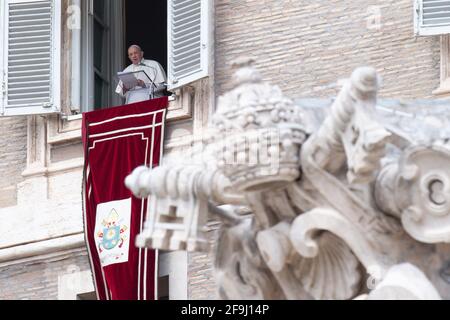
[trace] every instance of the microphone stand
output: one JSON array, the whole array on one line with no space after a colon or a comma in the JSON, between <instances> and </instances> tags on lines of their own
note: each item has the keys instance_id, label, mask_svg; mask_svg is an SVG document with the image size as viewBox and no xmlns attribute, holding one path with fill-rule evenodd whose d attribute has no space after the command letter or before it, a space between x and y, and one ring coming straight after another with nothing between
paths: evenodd
<instances>
[{"instance_id":1,"label":"microphone stand","mask_svg":"<svg viewBox=\"0 0 450 320\"><path fill-rule=\"evenodd\" d=\"M157 88L154 81L155 81L157 76L157 72L156 68L153 67L146 64L142 62L138 65L145 66L152 69L153 70L155 75L153 80L150 78L149 78L151 82L151 88L150 99L154 99L155 92L155 88Z\"/></svg>"}]
</instances>

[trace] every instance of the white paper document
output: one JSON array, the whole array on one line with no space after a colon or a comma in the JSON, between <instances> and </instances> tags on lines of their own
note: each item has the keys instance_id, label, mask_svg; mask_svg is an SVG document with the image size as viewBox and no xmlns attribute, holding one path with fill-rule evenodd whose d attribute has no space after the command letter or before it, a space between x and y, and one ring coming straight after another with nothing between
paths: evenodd
<instances>
[{"instance_id":1,"label":"white paper document","mask_svg":"<svg viewBox=\"0 0 450 320\"><path fill-rule=\"evenodd\" d=\"M134 74L135 73L125 72L120 72L117 74L122 83L123 87L124 87L127 89L131 89L137 86L138 84L138 80Z\"/></svg>"}]
</instances>

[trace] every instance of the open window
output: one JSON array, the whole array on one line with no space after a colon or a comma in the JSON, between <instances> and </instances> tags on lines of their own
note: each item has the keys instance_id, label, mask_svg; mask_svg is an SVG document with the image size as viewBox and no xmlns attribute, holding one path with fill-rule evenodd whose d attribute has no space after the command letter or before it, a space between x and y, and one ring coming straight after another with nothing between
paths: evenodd
<instances>
[{"instance_id":1,"label":"open window","mask_svg":"<svg viewBox=\"0 0 450 320\"><path fill-rule=\"evenodd\" d=\"M77 94L81 96L81 110L76 111L89 111L115 105L119 105L121 101L117 96L113 94L115 90L115 73L122 68L124 63L122 54L123 50L124 29L123 24L123 0L82 0L81 5L82 17L81 28L82 33L79 44L73 44L72 51L76 52L81 50L80 63L72 61L74 64L72 74L80 73L81 77L78 82L81 83L80 92L72 92L72 100ZM77 86L76 77L73 77L72 86ZM71 103L75 108L80 109L76 102Z\"/></svg>"},{"instance_id":2,"label":"open window","mask_svg":"<svg viewBox=\"0 0 450 320\"><path fill-rule=\"evenodd\" d=\"M167 69L167 1L161 1L125 0L125 10L124 14L125 22L125 46L122 51L125 64L129 64L126 49L133 44L137 44L143 49L145 58L158 61L166 71Z\"/></svg>"},{"instance_id":3,"label":"open window","mask_svg":"<svg viewBox=\"0 0 450 320\"><path fill-rule=\"evenodd\" d=\"M0 115L12 116L61 112L61 105L68 108L64 113L77 113L123 104L122 100L114 91L117 84L116 74L129 64L126 54L127 45L138 44L143 48L146 58L158 61L164 68L167 74L169 90L179 89L192 82L208 76L211 49L210 32L212 5L210 0L169 0L153 1L131 0L72 0L65 2L58 0L2 0L0 4L0 81ZM81 15L79 26L73 29L68 22L61 23L63 17L75 16ZM62 32L71 34L70 39L64 39L64 52L61 43ZM66 72L68 65L70 70L62 79L62 66ZM63 104L61 91L70 98L65 97ZM70 3L69 8L64 7L66 3Z\"/></svg>"},{"instance_id":4,"label":"open window","mask_svg":"<svg viewBox=\"0 0 450 320\"><path fill-rule=\"evenodd\" d=\"M116 76L117 72L123 70L129 63L127 55L127 48L133 44L138 44L143 48L146 58L158 61L165 67L167 59L167 5L165 1L111 0L85 0L82 4L83 19L82 58L82 93L82 111L88 111L123 104L122 99L114 92L118 82Z\"/></svg>"},{"instance_id":5,"label":"open window","mask_svg":"<svg viewBox=\"0 0 450 320\"><path fill-rule=\"evenodd\" d=\"M123 100L116 94L114 89L117 85L116 73L126 68L130 63L127 56L127 48L133 44L137 44L143 49L145 58L158 61L162 65L168 76L168 83L169 89L177 89L189 83L208 76L209 56L209 33L210 1L204 0L177 0L155 1L127 0L84 0L85 14L83 23L84 29L83 44L84 48L83 63L84 69L83 104L81 111L85 111L123 104Z\"/></svg>"}]
</instances>

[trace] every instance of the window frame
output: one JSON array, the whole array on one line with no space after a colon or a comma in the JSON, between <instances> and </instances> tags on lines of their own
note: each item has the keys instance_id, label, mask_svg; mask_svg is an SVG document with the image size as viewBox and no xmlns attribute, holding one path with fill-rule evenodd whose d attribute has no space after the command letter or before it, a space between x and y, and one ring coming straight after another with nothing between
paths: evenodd
<instances>
[{"instance_id":1,"label":"window frame","mask_svg":"<svg viewBox=\"0 0 450 320\"><path fill-rule=\"evenodd\" d=\"M93 66L86 62L92 61L92 37L88 34L93 27L89 17L93 9L93 0L72 0L68 7L80 4L81 18L81 30L72 30L70 39L65 39L71 42L69 55L63 55L62 48L62 41L63 29L68 27L64 24L61 0L51 0L54 8L52 18L53 27L52 31L53 35L51 52L52 56L51 86L52 90L52 100L53 108L34 108L30 107L16 112L9 112L4 102L6 98L7 78L6 63L4 51L0 52L0 116L19 116L53 114L62 113L61 119L67 119L71 116L90 110L94 100L93 91ZM186 104L176 100L185 97L185 89L191 88L190 84L207 77L211 77L210 71L212 70L211 56L213 44L212 25L211 21L213 16L213 1L205 0L200 0L202 4L202 14L201 29L202 37L206 42L202 52L202 74L195 75L169 88L177 98L169 109L168 120L184 119L192 117L192 107L191 103ZM4 0L0 5L0 25L5 26L8 20L5 9L10 1L21 2L27 2L31 0ZM119 47L123 47L124 39L120 36L118 41L113 41L114 51L119 52ZM113 93L111 105L121 105L121 98ZM4 45L7 40L5 36L6 28L4 32L0 32L0 45ZM62 79L63 71L66 79L68 75L63 69L63 64L68 63L69 80ZM118 65L122 55L118 53L113 61ZM67 95L61 92L64 87L68 90ZM121 30L125 30L122 19L120 25ZM166 0L169 7L173 0ZM111 32L115 34L122 32L116 30ZM70 56L70 61L61 61L66 59ZM114 87L114 79L110 85ZM123 61L120 62L122 68ZM168 60L168 70L170 65Z\"/></svg>"},{"instance_id":2,"label":"window frame","mask_svg":"<svg viewBox=\"0 0 450 320\"><path fill-rule=\"evenodd\" d=\"M80 91L80 106L76 106L79 112L85 112L94 110L95 106L95 82L94 59L94 7L93 0L81 0L81 36L80 43L72 47L72 51L81 50L81 66L74 65L73 68L77 68L81 67ZM123 21L115 21L111 23L117 17L114 13L123 9L123 0L115 1L108 0L107 3L110 13L108 18L110 30L105 33L108 38L106 47L110 53L107 60L107 73L112 77L109 79L110 87L110 94L107 100L110 105L121 105L121 98L115 93L115 79L110 70L122 68L122 65L123 37L114 38L114 41L112 41L114 34L123 34Z\"/></svg>"},{"instance_id":3,"label":"window frame","mask_svg":"<svg viewBox=\"0 0 450 320\"><path fill-rule=\"evenodd\" d=\"M93 4L92 0L72 0L71 4L80 3L81 21L81 30L75 30L78 34L73 34L73 29L71 36L72 42L69 54L72 58L68 63L70 69L71 79L69 86L69 94L64 119L71 120L71 114L78 114L93 110L94 98L92 60L93 37L91 30L93 30L93 21L90 15L93 10ZM212 58L213 36L212 29L213 7L212 2L208 5L203 7L204 27L202 27L203 37L207 38L208 44L207 53L203 62L208 71L200 77L191 79L188 83L175 89L171 89L173 95L170 101L169 110L167 118L170 121L182 120L192 118L193 107L192 94L193 87L191 84L206 77L213 77L209 72L212 68L213 64ZM117 37L112 44L112 51L119 52L114 59L114 68L120 69L124 67L123 54L125 43L124 37ZM125 23L123 16L114 23L116 29L112 33L120 33L119 29L125 31ZM123 104L120 96L112 92L112 105L119 105ZM169 6L171 0L166 0ZM74 61L73 57L77 57L78 60ZM115 82L111 82L114 88Z\"/></svg>"},{"instance_id":4,"label":"window frame","mask_svg":"<svg viewBox=\"0 0 450 320\"><path fill-rule=\"evenodd\" d=\"M101 17L96 14L95 10L95 6L92 12L93 26L93 30L92 30L94 38L93 55L93 67L94 79L93 83L94 89L94 100L100 100L102 105L111 105L112 95L111 93L112 89L112 77L110 77L111 72L111 65L112 55L107 50L112 46L111 23L113 14L112 13L113 9L110 0L104 2L105 5L103 15L104 13L103 21ZM100 24L102 36L102 44L95 43L95 27L96 23ZM96 56L95 51L97 44L101 49L102 56L100 57L101 61L101 70L98 69L96 65ZM97 76L101 82L101 97L96 97ZM109 88L109 92L103 92ZM98 105L94 102L94 106ZM113 53L113 50L109 51Z\"/></svg>"}]
</instances>

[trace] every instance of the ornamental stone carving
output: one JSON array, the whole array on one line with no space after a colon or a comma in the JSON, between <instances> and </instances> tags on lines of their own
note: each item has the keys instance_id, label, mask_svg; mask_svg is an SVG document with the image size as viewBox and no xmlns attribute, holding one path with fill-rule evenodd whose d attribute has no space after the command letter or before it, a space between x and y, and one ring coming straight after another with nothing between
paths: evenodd
<instances>
[{"instance_id":1,"label":"ornamental stone carving","mask_svg":"<svg viewBox=\"0 0 450 320\"><path fill-rule=\"evenodd\" d=\"M150 197L145 229L135 242L138 246L166 250L206 251L208 245L202 230L210 214L223 222L216 248L215 269L219 297L227 299L440 299L435 280L430 280L427 263L410 255L410 247L425 251L427 245L450 242L450 151L447 133L433 125L450 117L445 111L441 118L427 115L425 123L433 127L434 137L426 141L393 122L402 115L419 119L419 113L399 111L398 104L376 101L380 80L374 69L367 67L356 69L332 104L324 107L316 100L305 99L294 102L283 95L279 88L263 82L249 59L238 61L232 90L219 99L217 110L212 119L210 131L204 138L203 148L175 157L176 161L154 169L137 168L125 182L137 197ZM450 288L443 296L450 299Z\"/></svg>"}]
</instances>

